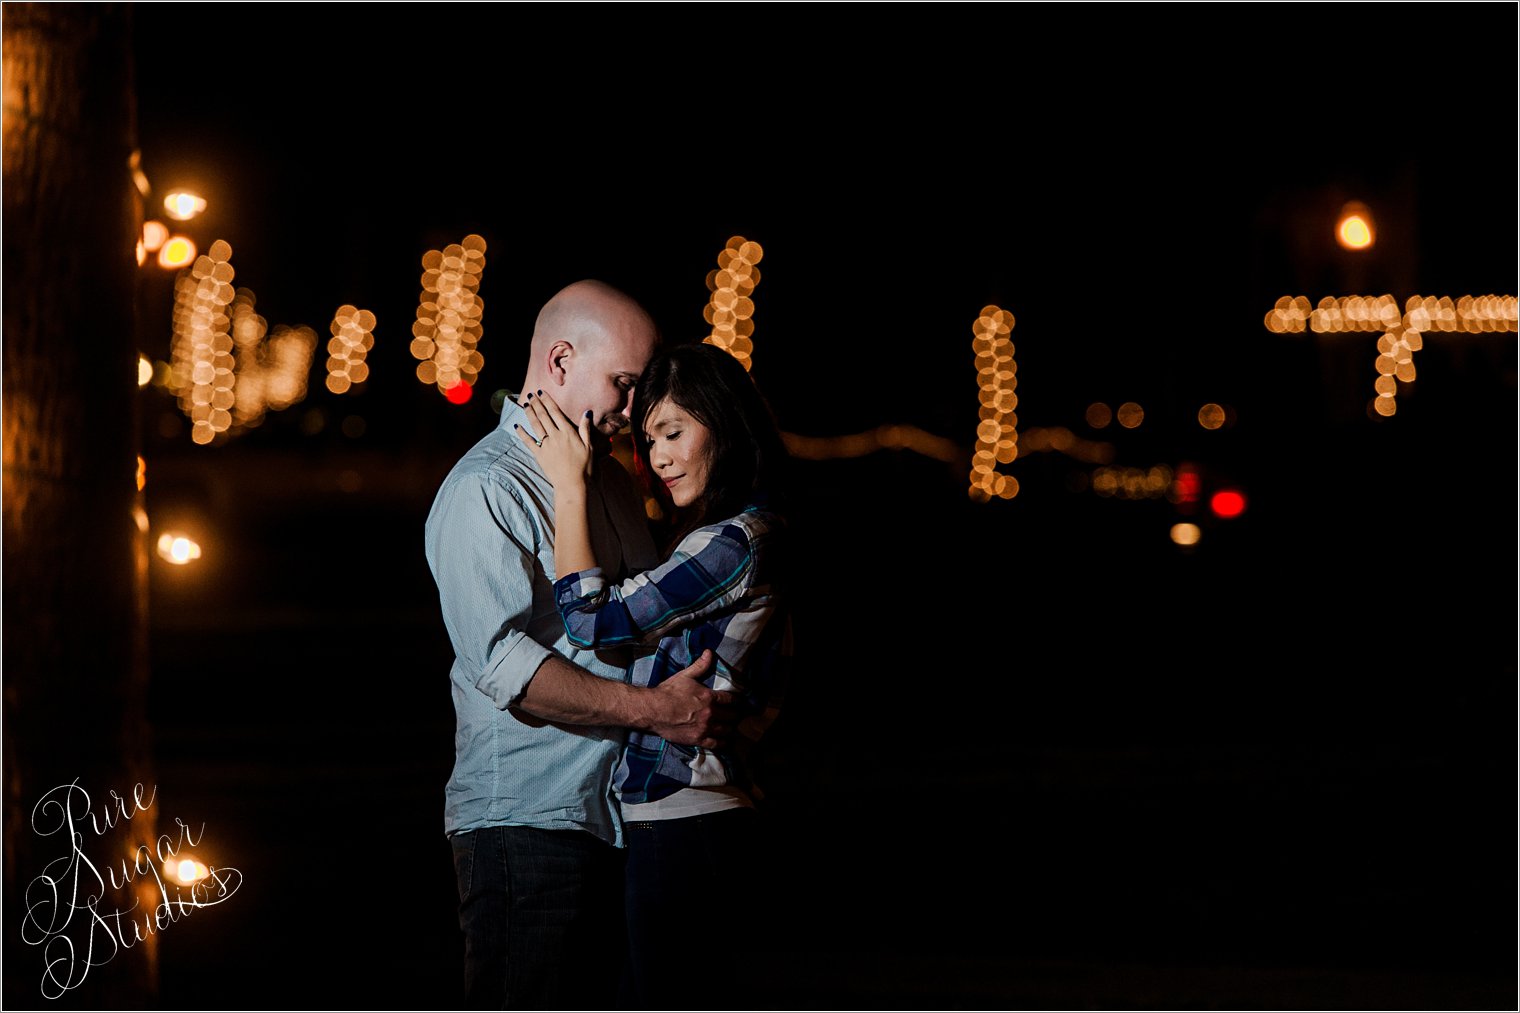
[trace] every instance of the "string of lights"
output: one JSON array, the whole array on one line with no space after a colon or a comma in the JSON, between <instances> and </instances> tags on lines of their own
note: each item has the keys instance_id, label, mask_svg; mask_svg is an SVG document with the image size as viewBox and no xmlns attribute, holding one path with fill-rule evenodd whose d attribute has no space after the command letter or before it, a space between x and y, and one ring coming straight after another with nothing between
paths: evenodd
<instances>
[{"instance_id":1,"label":"string of lights","mask_svg":"<svg viewBox=\"0 0 1520 1013\"><path fill-rule=\"evenodd\" d=\"M758 264L764 255L760 244L738 236L732 236L717 257L718 268L707 274L706 286L712 294L703 312L704 320L713 328L704 343L713 344L729 352L749 370L752 364L754 303L751 297L760 280Z\"/></svg>"}]
</instances>

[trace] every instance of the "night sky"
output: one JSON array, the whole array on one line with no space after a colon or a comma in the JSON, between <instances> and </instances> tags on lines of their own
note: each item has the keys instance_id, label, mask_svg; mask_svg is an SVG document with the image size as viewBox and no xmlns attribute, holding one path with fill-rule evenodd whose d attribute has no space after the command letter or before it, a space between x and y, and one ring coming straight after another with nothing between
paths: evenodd
<instances>
[{"instance_id":1,"label":"night sky","mask_svg":"<svg viewBox=\"0 0 1520 1013\"><path fill-rule=\"evenodd\" d=\"M203 559L152 573L153 716L161 805L207 823L209 847L247 876L242 896L163 935L166 1006L453 1004L461 950L441 807L452 751L448 644L422 551L423 520L442 475L492 424L489 393L518 383L536 308L566 282L598 276L643 299L672 341L704 337L705 276L731 235L761 243L753 374L790 434L839 437L897 423L955 442L965 455L951 464L903 449L801 464L796 528L806 552L798 597L799 681L775 737L774 892L752 897L738 871L732 905L770 920L775 952L757 954L715 1006L1505 1006L1515 1001L1516 334L1429 334L1391 420L1370 417L1377 333L1277 335L1262 324L1278 297L1514 295L1517 289L1516 10L1512 5L1301 7L582 7L484 7L151 5L135 8L139 139L153 198L183 185L210 202L188 234L231 243L233 267L269 322L326 328L343 302L377 315L370 382L341 398L322 389L319 357L307 400L222 444L197 447L170 395L142 392L149 518L200 532ZM978 411L970 326L988 303L1014 312L1020 431L1056 426L1111 445L1116 467L1197 466L1206 491L1239 488L1249 508L1233 520L1092 492L1093 465L1052 451L1018 458L1019 497L978 505L965 492ZM482 376L466 406L416 381L408 349L424 253L473 233L487 239ZM148 267L142 286L144 354L169 356L168 274ZM1378 242L1357 254L1334 245L1336 214L1351 199L1371 207ZM317 992L296 1002L262 968L281 958L322 961ZM1088 428L1088 404L1144 406L1138 430ZM1202 403L1227 405L1233 424L1211 433L1195 421ZM1168 528L1186 518L1204 528L1192 552L1171 544Z\"/></svg>"}]
</instances>

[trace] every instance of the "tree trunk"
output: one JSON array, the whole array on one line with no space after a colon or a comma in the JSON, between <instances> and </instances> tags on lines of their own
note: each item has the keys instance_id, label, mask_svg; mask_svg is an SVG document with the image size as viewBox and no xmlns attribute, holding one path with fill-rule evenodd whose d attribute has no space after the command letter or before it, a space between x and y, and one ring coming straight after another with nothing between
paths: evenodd
<instances>
[{"instance_id":1,"label":"tree trunk","mask_svg":"<svg viewBox=\"0 0 1520 1013\"><path fill-rule=\"evenodd\" d=\"M136 474L138 446L134 288L142 208L128 165L136 140L130 4L4 4L3 17L3 561L5 1006L12 1007L150 1008L156 996L157 932L138 942L128 921L152 917L159 899L154 876L143 873L121 890L111 886L139 845L156 846L155 806L105 827L111 791L130 802L134 783L154 790L146 713L147 538ZM59 877L71 846L55 812L39 804L50 790L77 782L79 790L68 797L79 849L106 882L102 890L88 866L77 865L79 893L27 911L51 895L46 876ZM84 905L93 893L101 916L138 904L121 918L130 949L93 921ZM53 1002L63 984L76 985Z\"/></svg>"}]
</instances>

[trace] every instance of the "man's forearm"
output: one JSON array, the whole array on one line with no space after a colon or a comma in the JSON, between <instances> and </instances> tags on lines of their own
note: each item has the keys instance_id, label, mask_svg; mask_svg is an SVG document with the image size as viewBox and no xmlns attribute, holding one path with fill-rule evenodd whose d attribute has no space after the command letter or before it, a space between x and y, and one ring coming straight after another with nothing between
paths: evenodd
<instances>
[{"instance_id":1,"label":"man's forearm","mask_svg":"<svg viewBox=\"0 0 1520 1013\"><path fill-rule=\"evenodd\" d=\"M647 728L649 723L647 691L616 681L597 677L560 658L550 656L541 663L515 707L539 718L561 724Z\"/></svg>"},{"instance_id":2,"label":"man's forearm","mask_svg":"<svg viewBox=\"0 0 1520 1013\"><path fill-rule=\"evenodd\" d=\"M638 687L594 676L556 656L547 657L538 667L514 708L543 720L561 724L633 728L652 733L675 743L713 748L728 734L737 716L733 693L708 689L700 682L712 668L714 653L706 649L696 662L652 688Z\"/></svg>"}]
</instances>

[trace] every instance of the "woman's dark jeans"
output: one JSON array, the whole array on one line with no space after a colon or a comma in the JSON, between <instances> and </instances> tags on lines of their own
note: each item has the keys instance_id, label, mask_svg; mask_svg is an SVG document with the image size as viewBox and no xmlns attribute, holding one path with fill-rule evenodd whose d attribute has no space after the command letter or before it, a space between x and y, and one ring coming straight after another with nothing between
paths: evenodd
<instances>
[{"instance_id":1,"label":"woman's dark jeans","mask_svg":"<svg viewBox=\"0 0 1520 1013\"><path fill-rule=\"evenodd\" d=\"M625 824L627 855L624 895L629 936L629 967L622 1004L626 1008L717 1009L741 1007L745 984L754 975L755 933L763 908L771 901L762 885L763 851L760 845L761 817L755 809L737 808L699 816Z\"/></svg>"}]
</instances>

